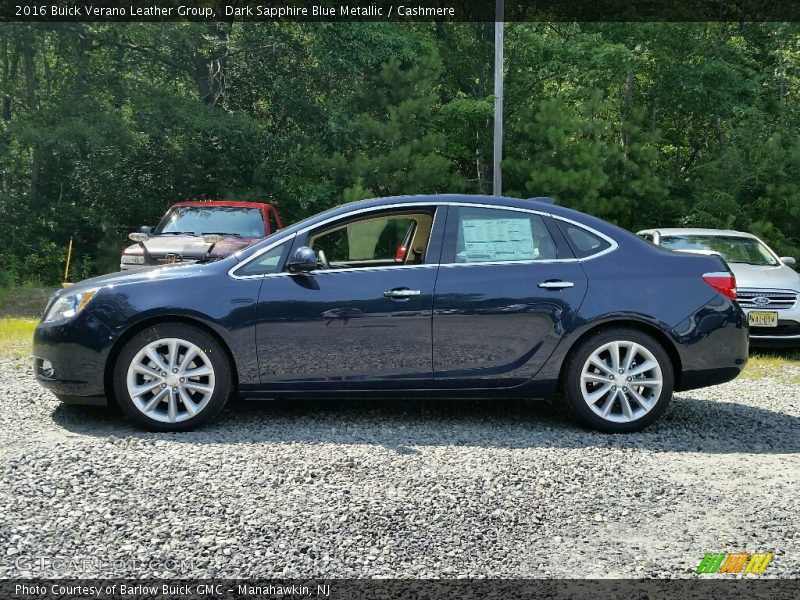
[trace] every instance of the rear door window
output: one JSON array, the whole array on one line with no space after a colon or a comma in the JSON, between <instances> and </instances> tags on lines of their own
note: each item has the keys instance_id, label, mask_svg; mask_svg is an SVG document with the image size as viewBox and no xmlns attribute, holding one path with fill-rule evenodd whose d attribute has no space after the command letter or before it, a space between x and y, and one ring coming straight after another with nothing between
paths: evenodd
<instances>
[{"instance_id":1,"label":"rear door window","mask_svg":"<svg viewBox=\"0 0 800 600\"><path fill-rule=\"evenodd\" d=\"M453 208L448 219L448 238L442 262L457 263L497 263L559 259L558 247L546 227L543 216L525 212L499 209L464 207Z\"/></svg>"}]
</instances>

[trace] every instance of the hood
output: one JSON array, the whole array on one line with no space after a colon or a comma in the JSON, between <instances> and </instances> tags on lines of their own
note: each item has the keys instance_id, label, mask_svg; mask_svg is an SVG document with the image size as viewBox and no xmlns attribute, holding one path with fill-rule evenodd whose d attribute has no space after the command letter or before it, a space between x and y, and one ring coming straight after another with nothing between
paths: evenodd
<instances>
[{"instance_id":1,"label":"hood","mask_svg":"<svg viewBox=\"0 0 800 600\"><path fill-rule=\"evenodd\" d=\"M136 243L125 248L124 254L143 255L142 244L146 249L152 257L162 257L168 254L177 254L184 258L196 259L205 256L208 251L210 244L204 242L202 236L180 235L158 235L150 237L147 241L140 244ZM214 246L211 255L217 257L227 256L249 245L260 238L240 237L231 236L225 238Z\"/></svg>"},{"instance_id":2,"label":"hood","mask_svg":"<svg viewBox=\"0 0 800 600\"><path fill-rule=\"evenodd\" d=\"M800 292L800 274L785 265L773 266L761 266L738 263L728 263L736 278L737 288L744 289L752 288L761 289L789 289Z\"/></svg>"},{"instance_id":3,"label":"hood","mask_svg":"<svg viewBox=\"0 0 800 600\"><path fill-rule=\"evenodd\" d=\"M55 297L91 288L110 287L148 281L180 278L197 276L203 269L212 268L220 262L212 262L208 263L189 263L154 266L148 266L133 270L111 273L83 280L57 291L54 295Z\"/></svg>"}]
</instances>

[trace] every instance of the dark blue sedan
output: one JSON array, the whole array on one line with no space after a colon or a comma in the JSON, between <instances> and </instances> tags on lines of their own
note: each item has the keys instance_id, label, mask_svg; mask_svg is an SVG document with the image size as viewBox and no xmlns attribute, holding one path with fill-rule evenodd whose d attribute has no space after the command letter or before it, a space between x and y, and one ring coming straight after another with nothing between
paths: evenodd
<instances>
[{"instance_id":1,"label":"dark blue sedan","mask_svg":"<svg viewBox=\"0 0 800 600\"><path fill-rule=\"evenodd\" d=\"M149 429L164 431L190 430L215 418L232 394L253 398L323 395L498 397L564 397L564 404L581 422L606 432L638 431L662 415L674 391L718 384L736 378L746 363L748 347L747 319L735 300L735 281L725 262L715 256L678 254L656 247L613 225L542 199L440 195L373 199L340 206L282 230L231 257L188 265L165 266L94 278L55 293L34 336L34 367L37 380L65 402L102 403L113 397L130 418Z\"/></svg>"}]
</instances>

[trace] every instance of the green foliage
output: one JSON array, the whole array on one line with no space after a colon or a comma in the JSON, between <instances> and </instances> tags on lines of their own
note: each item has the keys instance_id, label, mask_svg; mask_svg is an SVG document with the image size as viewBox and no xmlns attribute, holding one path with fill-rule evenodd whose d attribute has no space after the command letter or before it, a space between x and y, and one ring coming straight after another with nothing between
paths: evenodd
<instances>
[{"instance_id":1,"label":"green foliage","mask_svg":"<svg viewBox=\"0 0 800 600\"><path fill-rule=\"evenodd\" d=\"M68 241L74 239L71 280L115 269L128 232L143 224L154 224L172 202L195 198L270 199L289 223L342 202L377 195L491 190L492 163L492 24L477 23L232 23L0 24L0 206L8 241L0 250L0 283L61 282ZM506 38L504 192L516 196L552 195L557 201L632 228L677 225L729 227L756 232L783 254L800 254L800 28L791 23L510 23Z\"/></svg>"},{"instance_id":2,"label":"green foliage","mask_svg":"<svg viewBox=\"0 0 800 600\"><path fill-rule=\"evenodd\" d=\"M348 198L456 191L462 187L461 178L454 172L450 159L442 153L446 138L446 134L435 126L438 99L434 89L442 68L437 56L432 53L408 65L394 59L385 63L353 100L357 113L343 125L349 133L346 149L333 155L328 165L331 180L336 187L344 187Z\"/></svg>"},{"instance_id":3,"label":"green foliage","mask_svg":"<svg viewBox=\"0 0 800 600\"><path fill-rule=\"evenodd\" d=\"M542 195L542 190L569 206L615 222L631 229L651 224L654 215L663 215L669 213L665 183L652 172L657 156L652 137L632 120L619 125L610 113L608 103L596 97L585 104L571 107L558 100L545 100L525 119L527 123L519 128L519 138L514 138L513 150L506 162L508 181L514 194L524 196ZM623 145L619 140L623 135L627 142Z\"/></svg>"},{"instance_id":4,"label":"green foliage","mask_svg":"<svg viewBox=\"0 0 800 600\"><path fill-rule=\"evenodd\" d=\"M14 284L14 275L11 271L7 270L0 270L0 288L11 288Z\"/></svg>"}]
</instances>

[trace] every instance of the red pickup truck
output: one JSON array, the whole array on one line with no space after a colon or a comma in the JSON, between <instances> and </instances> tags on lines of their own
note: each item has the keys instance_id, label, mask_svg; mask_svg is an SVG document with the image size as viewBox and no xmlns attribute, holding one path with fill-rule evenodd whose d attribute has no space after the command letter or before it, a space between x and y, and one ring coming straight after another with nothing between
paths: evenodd
<instances>
[{"instance_id":1,"label":"red pickup truck","mask_svg":"<svg viewBox=\"0 0 800 600\"><path fill-rule=\"evenodd\" d=\"M174 204L167 212L155 228L144 226L137 232L132 233L128 236L135 243L123 249L120 262L120 270L128 270L146 266L196 261L203 258L227 256L273 233L284 226L276 210L271 204L243 201L213 200L209 201L187 201Z\"/></svg>"}]
</instances>

